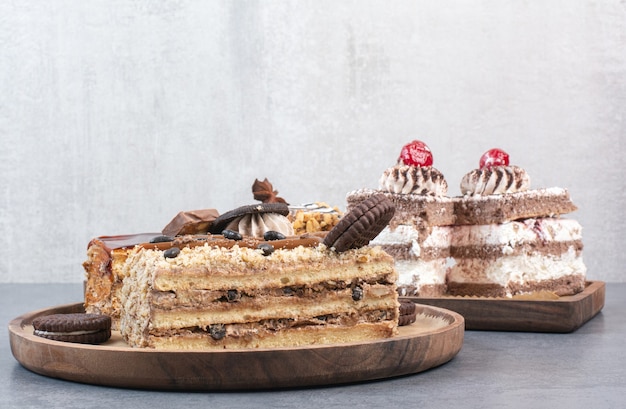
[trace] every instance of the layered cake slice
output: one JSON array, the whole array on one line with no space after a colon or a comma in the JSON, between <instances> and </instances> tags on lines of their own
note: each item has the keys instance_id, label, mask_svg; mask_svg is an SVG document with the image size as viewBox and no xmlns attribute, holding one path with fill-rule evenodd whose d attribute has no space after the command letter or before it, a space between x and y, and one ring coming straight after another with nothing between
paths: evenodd
<instances>
[{"instance_id":1,"label":"layered cake slice","mask_svg":"<svg viewBox=\"0 0 626 409\"><path fill-rule=\"evenodd\" d=\"M372 241L372 245L379 245L394 258L399 277L398 289L401 296L440 296L446 292L446 276L449 253L449 245L450 225L454 224L454 201L446 196L448 185L442 173L433 166L433 155L426 144L416 140L404 146L395 165L385 170L380 179L378 189L360 189L347 193L347 205L349 209L373 195L384 195L395 205L396 212L389 225Z\"/></svg>"},{"instance_id":2,"label":"layered cake slice","mask_svg":"<svg viewBox=\"0 0 626 409\"><path fill-rule=\"evenodd\" d=\"M326 206L307 206L305 210L293 210L266 179L260 182L257 178L252 187L254 198L262 203L240 207L220 215L218 211L212 208L179 212L160 232L97 237L88 242L87 257L83 265L85 272L85 293L84 304L86 312L96 314L105 314L111 317L113 330L119 329L120 309L120 293L125 275L123 266L129 254L138 246L149 248L152 243L163 241L181 240L185 237L195 236L190 240L207 239L212 232L219 236L225 232L230 237L242 236L263 238L266 233L270 232L274 239L307 233L319 233L324 234L331 230L339 221L340 213Z\"/></svg>"},{"instance_id":3,"label":"layered cake slice","mask_svg":"<svg viewBox=\"0 0 626 409\"><path fill-rule=\"evenodd\" d=\"M523 169L516 166L509 166L508 154L498 149L492 149L484 154L479 163L479 167L465 175L461 183L461 189L464 195L456 200L455 207L456 223L450 235L450 253L454 261L449 270L447 280L449 294L494 297L506 297L526 293L548 291L560 296L575 294L583 290L585 285L586 269L582 259L582 229L579 222L559 216L577 210L571 201L567 190L559 188L531 190L529 177Z\"/></svg>"},{"instance_id":4,"label":"layered cake slice","mask_svg":"<svg viewBox=\"0 0 626 409\"><path fill-rule=\"evenodd\" d=\"M84 303L85 311L91 314L104 314L111 317L113 329L119 329L120 305L119 297L124 277L123 266L129 254L137 244L147 242L160 235L160 233L138 234L114 236L103 236L90 240L87 249L87 260L82 264L85 271Z\"/></svg>"},{"instance_id":5,"label":"layered cake slice","mask_svg":"<svg viewBox=\"0 0 626 409\"><path fill-rule=\"evenodd\" d=\"M379 248L366 245L393 217L394 206L383 197L372 197L351 211L323 238L315 235L272 240L244 237L211 236L208 240L188 240L182 245L163 243L147 248L141 245L135 248L124 266L126 276L122 290L121 334L130 346L166 349L265 348L360 341L390 337L397 333L399 306L396 285L397 275L391 257Z\"/></svg>"},{"instance_id":6,"label":"layered cake slice","mask_svg":"<svg viewBox=\"0 0 626 409\"><path fill-rule=\"evenodd\" d=\"M109 315L112 320L112 328L115 330L119 328L120 309L120 293L125 275L123 268L127 258L137 245L144 243L153 243L165 239L170 240L170 235L206 234L209 226L219 215L215 209L204 209L192 211L179 212L161 232L107 236L101 236L93 239L88 243L86 259L83 263L85 274L84 306L87 313Z\"/></svg>"},{"instance_id":7,"label":"layered cake slice","mask_svg":"<svg viewBox=\"0 0 626 409\"><path fill-rule=\"evenodd\" d=\"M456 262L450 269L448 280L448 290L451 295L474 295L490 297L503 297L527 293L547 291L559 295L571 295L584 290L586 269L582 259L582 237L580 224L574 220L554 218L538 218L490 225L456 226L452 232L450 252Z\"/></svg>"}]
</instances>

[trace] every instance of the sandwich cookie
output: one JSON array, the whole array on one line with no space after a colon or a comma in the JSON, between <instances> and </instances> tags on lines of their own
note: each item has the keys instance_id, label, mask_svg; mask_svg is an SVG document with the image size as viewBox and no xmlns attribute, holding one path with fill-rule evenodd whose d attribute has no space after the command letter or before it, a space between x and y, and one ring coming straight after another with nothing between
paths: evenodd
<instances>
[{"instance_id":1,"label":"sandwich cookie","mask_svg":"<svg viewBox=\"0 0 626 409\"><path fill-rule=\"evenodd\" d=\"M107 341L111 335L111 319L108 315L98 314L72 313L74 314L54 314L35 318L32 322L34 329L33 334L37 336L52 340L67 342L90 344L98 344Z\"/></svg>"},{"instance_id":2,"label":"sandwich cookie","mask_svg":"<svg viewBox=\"0 0 626 409\"><path fill-rule=\"evenodd\" d=\"M366 245L380 233L388 224L392 218L395 212L395 207L393 203L383 195L379 194L370 197L357 205L341 219L338 223L328 234L323 241L325 245L337 252L341 252L362 247Z\"/></svg>"},{"instance_id":3,"label":"sandwich cookie","mask_svg":"<svg viewBox=\"0 0 626 409\"><path fill-rule=\"evenodd\" d=\"M410 325L416 321L416 305L414 302L407 300L400 300L399 315L399 321L398 325L401 326Z\"/></svg>"},{"instance_id":4,"label":"sandwich cookie","mask_svg":"<svg viewBox=\"0 0 626 409\"><path fill-rule=\"evenodd\" d=\"M268 213L275 213L286 217L289 213L289 206L285 203L263 203L259 204L242 206L227 212L221 215L214 220L210 228L210 232L213 234L221 234L224 229L232 222L247 215L260 215Z\"/></svg>"}]
</instances>

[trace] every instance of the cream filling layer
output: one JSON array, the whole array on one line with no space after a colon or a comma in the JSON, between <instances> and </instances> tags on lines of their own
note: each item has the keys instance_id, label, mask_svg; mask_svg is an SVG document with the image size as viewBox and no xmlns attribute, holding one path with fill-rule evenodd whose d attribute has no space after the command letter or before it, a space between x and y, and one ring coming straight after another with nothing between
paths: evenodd
<instances>
[{"instance_id":1,"label":"cream filling layer","mask_svg":"<svg viewBox=\"0 0 626 409\"><path fill-rule=\"evenodd\" d=\"M430 233L425 237L420 237L419 231L412 226L406 225L399 225L393 229L388 226L383 229L379 235L370 242L371 245L390 246L409 243L411 244L411 251L415 257L419 257L422 252L422 248L447 248L450 243L451 227L443 227L433 226Z\"/></svg>"},{"instance_id":2,"label":"cream filling layer","mask_svg":"<svg viewBox=\"0 0 626 409\"><path fill-rule=\"evenodd\" d=\"M34 330L34 334L36 335L43 336L49 335L50 336L72 336L92 334L99 332L103 330L80 330L74 331L60 332L40 330Z\"/></svg>"},{"instance_id":3,"label":"cream filling layer","mask_svg":"<svg viewBox=\"0 0 626 409\"><path fill-rule=\"evenodd\" d=\"M419 289L422 285L442 284L446 284L447 263L447 259L436 259L438 260L424 261L420 260L406 261L397 261L395 267L398 272L399 278L397 284L399 286L403 286L412 285Z\"/></svg>"},{"instance_id":4,"label":"cream filling layer","mask_svg":"<svg viewBox=\"0 0 626 409\"><path fill-rule=\"evenodd\" d=\"M449 282L465 283L496 284L505 286L512 282L521 283L536 281L538 282L556 279L569 275L586 275L586 267L581 256L572 245L566 253L557 256L534 253L525 255L502 257L492 261L487 261L480 259L457 259L455 264L449 268L448 277Z\"/></svg>"},{"instance_id":5,"label":"cream filling layer","mask_svg":"<svg viewBox=\"0 0 626 409\"><path fill-rule=\"evenodd\" d=\"M357 302L353 301L351 297L328 297L322 300L314 299L294 299L290 297L270 298L265 301L263 310L256 306L232 304L232 308L218 310L204 309L200 307L196 309L182 309L166 310L152 309L151 314L151 328L166 329L193 327L202 327L211 324L223 324L253 322L265 320L289 318L295 319L347 312L354 314L361 314L366 311L392 309L396 308L396 298L392 287L386 294L379 297L369 297Z\"/></svg>"},{"instance_id":6,"label":"cream filling layer","mask_svg":"<svg viewBox=\"0 0 626 409\"><path fill-rule=\"evenodd\" d=\"M514 221L501 224L455 226L452 230L450 237L450 244L454 246L470 246L474 247L482 245L503 245L503 254L507 254L507 247L513 248L521 244L539 240L543 242L568 242L582 240L582 226L576 221L571 219L555 218L540 218L538 219L529 219L522 221Z\"/></svg>"}]
</instances>

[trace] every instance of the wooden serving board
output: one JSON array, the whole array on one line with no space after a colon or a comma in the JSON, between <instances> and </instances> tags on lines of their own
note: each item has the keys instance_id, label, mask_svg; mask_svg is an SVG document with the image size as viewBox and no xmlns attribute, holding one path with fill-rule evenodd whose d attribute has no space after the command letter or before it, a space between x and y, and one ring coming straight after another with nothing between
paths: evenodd
<instances>
[{"instance_id":1,"label":"wooden serving board","mask_svg":"<svg viewBox=\"0 0 626 409\"><path fill-rule=\"evenodd\" d=\"M83 312L82 303L75 303L31 312L14 319L9 324L10 343L13 355L24 367L41 375L84 383L119 387L164 390L248 390L330 385L382 379L421 372L448 362L461 350L464 336L464 318L459 314L436 307L418 305L416 323L399 328L399 336L369 342L273 349L198 351L168 351L128 347L115 330L110 340L100 345L75 344L48 340L33 335L32 320L38 316L59 313Z\"/></svg>"},{"instance_id":2,"label":"wooden serving board","mask_svg":"<svg viewBox=\"0 0 626 409\"><path fill-rule=\"evenodd\" d=\"M465 319L466 329L473 330L544 332L565 333L574 331L599 313L603 308L605 301L605 283L601 281L591 281L586 283L586 289L578 294L571 296L565 296L548 300L464 297L446 296L429 298L425 297L400 297L419 303L447 309L460 313Z\"/></svg>"}]
</instances>

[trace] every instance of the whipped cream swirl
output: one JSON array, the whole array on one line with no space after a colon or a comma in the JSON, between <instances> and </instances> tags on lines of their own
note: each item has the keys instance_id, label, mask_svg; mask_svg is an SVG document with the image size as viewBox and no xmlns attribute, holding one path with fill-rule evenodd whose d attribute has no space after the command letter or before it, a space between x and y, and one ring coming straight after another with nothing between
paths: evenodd
<instances>
[{"instance_id":1,"label":"whipped cream swirl","mask_svg":"<svg viewBox=\"0 0 626 409\"><path fill-rule=\"evenodd\" d=\"M264 233L268 231L276 231L288 236L294 235L293 225L292 224L287 217L277 213L263 213L261 214L248 214L231 221L226 227L226 229L237 231L244 236L263 237Z\"/></svg>"},{"instance_id":2,"label":"whipped cream swirl","mask_svg":"<svg viewBox=\"0 0 626 409\"><path fill-rule=\"evenodd\" d=\"M404 165L397 165L385 170L379 181L380 189L389 192L399 194L416 194L434 196L445 196L447 193L448 185L442 173L432 166L423 167Z\"/></svg>"},{"instance_id":3,"label":"whipped cream swirl","mask_svg":"<svg viewBox=\"0 0 626 409\"><path fill-rule=\"evenodd\" d=\"M527 191L530 187L530 178L524 169L516 166L492 166L494 167L473 170L466 174L462 179L460 187L462 195L483 195L500 194Z\"/></svg>"}]
</instances>

